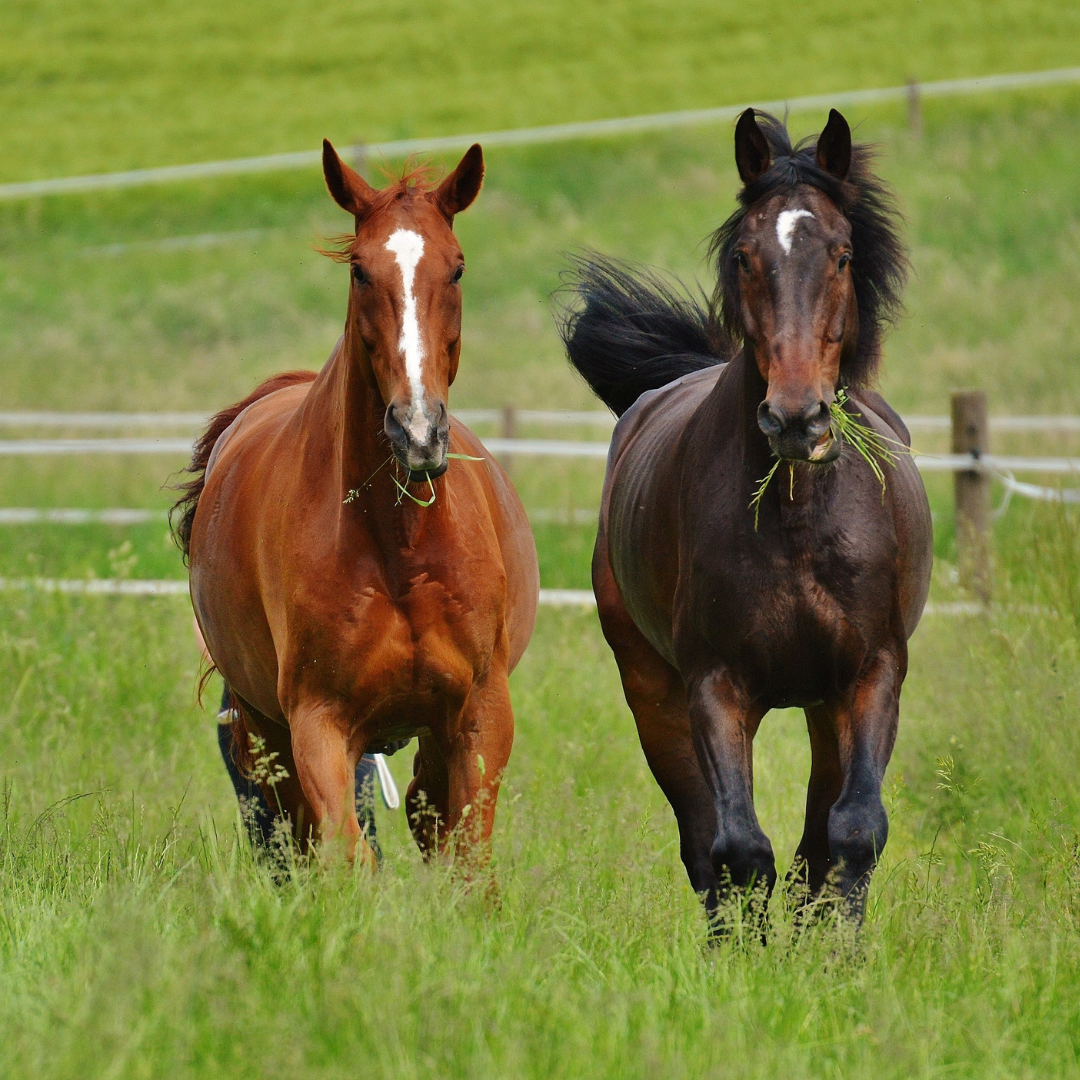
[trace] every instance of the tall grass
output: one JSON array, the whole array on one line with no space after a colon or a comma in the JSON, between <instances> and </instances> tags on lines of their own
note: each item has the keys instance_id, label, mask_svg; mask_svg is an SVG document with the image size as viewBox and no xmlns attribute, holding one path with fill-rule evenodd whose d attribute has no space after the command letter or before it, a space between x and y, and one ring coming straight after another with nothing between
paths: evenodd
<instances>
[{"instance_id":1,"label":"tall grass","mask_svg":"<svg viewBox=\"0 0 1080 1080\"><path fill-rule=\"evenodd\" d=\"M1080 1049L1080 797L1072 778L1079 756L1080 637L1072 622L1029 614L959 622L928 619L915 638L898 748L885 786L893 828L858 941L829 921L797 935L782 893L774 897L768 946L740 936L708 947L703 917L678 861L675 823L644 764L608 653L592 614L543 612L534 644L513 681L519 733L499 808L495 850L499 905L467 889L450 865L421 863L400 816L378 811L386 864L377 878L335 866L301 866L277 885L243 842L214 741L213 718L192 705L194 653L182 604L24 597L3 600L0 751L7 765L0 843L0 1068L8 1076L345 1076L638 1076L1071 1075ZM797 842L809 754L798 714L767 717L756 747L758 808L784 868ZM407 752L391 760L400 783L408 776Z\"/></svg>"}]
</instances>

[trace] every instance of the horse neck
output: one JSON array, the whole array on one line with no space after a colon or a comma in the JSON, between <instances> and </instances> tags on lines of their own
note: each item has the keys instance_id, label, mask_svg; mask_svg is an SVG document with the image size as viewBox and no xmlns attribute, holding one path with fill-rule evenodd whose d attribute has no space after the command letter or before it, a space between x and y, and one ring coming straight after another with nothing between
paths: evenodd
<instances>
[{"instance_id":1,"label":"horse neck","mask_svg":"<svg viewBox=\"0 0 1080 1080\"><path fill-rule=\"evenodd\" d=\"M748 343L732 360L724 378L720 378L706 402L707 415L715 430L708 440L710 445L737 440L747 467L747 476L762 476L772 466L773 458L766 438L758 426L757 409L767 392L767 384L760 374L752 352L752 346Z\"/></svg>"},{"instance_id":2,"label":"horse neck","mask_svg":"<svg viewBox=\"0 0 1080 1080\"><path fill-rule=\"evenodd\" d=\"M309 397L305 414L308 447L318 450L309 456L319 471L321 484L332 474L343 498L353 491L359 491L390 455L389 445L383 433L385 406L371 367L370 359L355 329L351 296L349 312L343 336Z\"/></svg>"}]
</instances>

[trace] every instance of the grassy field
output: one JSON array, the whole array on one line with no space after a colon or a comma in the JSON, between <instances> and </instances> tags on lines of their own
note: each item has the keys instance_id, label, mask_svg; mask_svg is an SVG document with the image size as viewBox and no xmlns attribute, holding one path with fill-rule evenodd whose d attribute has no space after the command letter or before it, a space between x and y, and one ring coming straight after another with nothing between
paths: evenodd
<instances>
[{"instance_id":1,"label":"grassy field","mask_svg":"<svg viewBox=\"0 0 1080 1080\"><path fill-rule=\"evenodd\" d=\"M183 601L74 601L9 595L0 600L5 797L0 839L0 999L3 1003L0 1067L6 1076L239 1076L574 1077L1071 1076L1080 1056L1080 800L1075 783L1080 637L1071 619L928 620L915 638L901 736L887 785L893 828L858 946L827 924L797 939L779 895L768 947L736 940L707 948L700 913L684 879L671 815L645 770L594 615L547 611L514 683L519 735L500 810L494 862L503 902L496 910L464 891L446 867L421 865L400 816L379 811L386 865L377 880L339 870L300 870L282 887L251 863L213 743L212 718L191 703L195 657ZM760 814L784 865L796 844L808 754L799 715L778 712L763 726L755 753ZM1076 565L1076 532L1053 549ZM400 783L408 773L407 754L392 761ZM1058 536L1045 519L1037 535Z\"/></svg>"},{"instance_id":2,"label":"grassy field","mask_svg":"<svg viewBox=\"0 0 1080 1080\"><path fill-rule=\"evenodd\" d=\"M313 250L320 240L346 226L315 173L288 173L0 206L0 397L9 407L213 409L246 393L255 380L276 369L322 365L342 327L347 273ZM1076 339L1080 186L1080 90L1061 90L927 105L922 139L913 138L900 109L851 114L861 136L881 145L881 171L896 188L908 221L914 274L907 296L908 316L889 343L884 390L903 411L943 412L951 386L975 383L991 389L996 411L1054 411L1080 408L1080 373L1071 360ZM467 259L464 363L452 399L459 407L513 402L590 408L587 390L567 371L549 313L566 251L585 246L656 263L709 285L704 239L729 214L736 186L730 130L722 128L627 140L490 152L488 182L478 202L457 224ZM791 122L798 133L815 131L823 118L798 115Z\"/></svg>"},{"instance_id":3,"label":"grassy field","mask_svg":"<svg viewBox=\"0 0 1080 1080\"><path fill-rule=\"evenodd\" d=\"M984 619L927 618L914 638L899 741L886 784L892 829L859 941L828 923L796 937L783 894L774 899L768 947L736 937L711 948L678 858L674 820L646 769L594 613L545 610L513 685L518 735L499 810L494 859L500 906L464 889L449 866L421 864L400 813L378 812L386 865L377 879L338 868L300 867L281 885L251 860L215 743L213 712L194 703L195 652L186 600L83 599L0 591L0 1075L17 1077L805 1077L1080 1077L1080 518L1017 500L995 526L997 611ZM1077 9L1065 3L768 5L554 4L157 4L17 0L0 8L0 181L306 148L325 133L343 141L497 128L994 71L1035 69L1080 62ZM347 275L312 248L344 225L314 173L297 172L0 206L0 404L3 408L215 410L273 370L321 364L341 329ZM944 413L953 386L985 386L995 412L1079 412L1080 89L927 103L920 137L894 107L849 114L880 154L907 217L913 267L906 319L889 341L883 390L906 413ZM589 245L710 282L702 240L730 211L736 184L729 127L631 139L490 153L483 197L457 224L467 258L465 348L454 406L596 407L561 357L550 314L565 251ZM182 577L163 519L136 527L0 528L0 576ZM4 506L166 507L176 458L0 459ZM798 839L809 753L801 716L783 711L768 717L755 746L758 810L784 869ZM599 464L516 461L513 478L531 510L582 510L597 504ZM593 526L535 525L544 585L587 588ZM950 479L933 475L937 602L956 599ZM1080 453L1080 440L1011 437L995 450ZM402 787L412 769L407 750L390 762ZM795 131L815 131L823 116L796 115Z\"/></svg>"},{"instance_id":4,"label":"grassy field","mask_svg":"<svg viewBox=\"0 0 1080 1080\"><path fill-rule=\"evenodd\" d=\"M748 5L691 0L676 5L650 0L574 4L566 0L411 0L324 0L197 3L167 0L149 7L131 0L8 0L0 10L0 181L83 173L313 148L324 135L347 142L484 130L725 104L930 79L1080 64L1080 11L1067 0L992 0L913 5L899 0L817 0L797 6L774 0Z\"/></svg>"}]
</instances>

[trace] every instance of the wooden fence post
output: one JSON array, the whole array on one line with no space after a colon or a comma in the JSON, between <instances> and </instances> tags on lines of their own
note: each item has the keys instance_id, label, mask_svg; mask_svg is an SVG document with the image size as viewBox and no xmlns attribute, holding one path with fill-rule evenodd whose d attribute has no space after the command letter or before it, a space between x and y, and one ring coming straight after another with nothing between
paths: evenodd
<instances>
[{"instance_id":1,"label":"wooden fence post","mask_svg":"<svg viewBox=\"0 0 1080 1080\"><path fill-rule=\"evenodd\" d=\"M505 404L501 411L501 425L500 436L504 439L513 439L517 437L517 410L513 405ZM513 458L512 454L504 454L500 461L507 475L511 474Z\"/></svg>"},{"instance_id":2,"label":"wooden fence post","mask_svg":"<svg viewBox=\"0 0 1080 1080\"><path fill-rule=\"evenodd\" d=\"M960 585L974 593L982 603L990 603L992 583L991 522L991 478L987 472L980 470L955 471L955 523ZM973 454L977 457L989 452L987 402L986 391L960 391L952 393L952 453L957 454Z\"/></svg>"},{"instance_id":3,"label":"wooden fence post","mask_svg":"<svg viewBox=\"0 0 1080 1080\"><path fill-rule=\"evenodd\" d=\"M917 138L921 137L922 131L921 97L918 82L913 78L909 78L907 85L907 91L906 95L908 123L909 129L913 137Z\"/></svg>"}]
</instances>

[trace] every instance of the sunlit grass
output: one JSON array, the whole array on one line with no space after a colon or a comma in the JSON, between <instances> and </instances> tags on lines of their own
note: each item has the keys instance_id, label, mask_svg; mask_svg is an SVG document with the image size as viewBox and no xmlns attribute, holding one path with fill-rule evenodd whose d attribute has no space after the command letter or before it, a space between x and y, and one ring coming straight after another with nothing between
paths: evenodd
<instances>
[{"instance_id":1,"label":"sunlit grass","mask_svg":"<svg viewBox=\"0 0 1080 1080\"><path fill-rule=\"evenodd\" d=\"M1080 658L1075 632L1055 618L928 619L915 637L899 742L885 787L893 826L858 945L828 922L798 938L781 895L775 897L769 946L738 939L707 947L701 913L681 870L674 819L646 769L594 614L542 612L535 641L513 681L518 736L500 802L494 862L502 902L494 909L446 866L421 863L400 815L378 810L386 864L377 879L338 867L297 867L289 881L276 886L239 839L233 799L216 751L213 714L194 707L195 654L183 602L4 597L0 693L6 798L0 841L0 998L5 1004L0 1059L6 1075L339 1075L363 1068L378 1076L716 1076L929 1075L944 1069L966 1076L1068 1075L1080 1043L1080 848L1080 799L1071 778L1080 748L1075 716ZM757 801L783 870L798 839L809 752L800 716L786 711L766 718L756 747ZM406 750L391 760L401 785L411 769Z\"/></svg>"}]
</instances>

